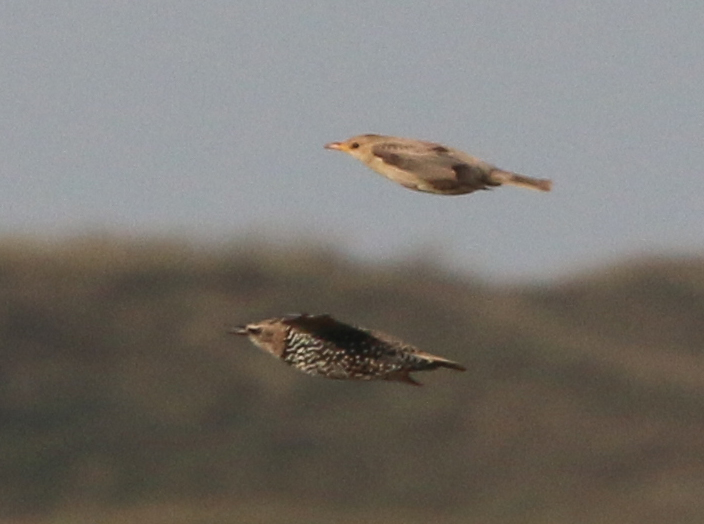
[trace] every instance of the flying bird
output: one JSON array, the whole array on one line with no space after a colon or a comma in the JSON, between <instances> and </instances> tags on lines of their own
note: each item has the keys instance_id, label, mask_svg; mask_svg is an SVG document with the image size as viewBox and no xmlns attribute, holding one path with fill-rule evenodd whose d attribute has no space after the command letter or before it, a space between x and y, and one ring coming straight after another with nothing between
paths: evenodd
<instances>
[{"instance_id":1,"label":"flying bird","mask_svg":"<svg viewBox=\"0 0 704 524\"><path fill-rule=\"evenodd\" d=\"M442 367L462 371L467 369L456 362L424 352L415 347L387 334L342 323L327 315L301 315L273 318L235 328L230 333L246 336L257 346L295 368L308 374L343 380L384 380L401 382L418 386L422 384L410 376L411 372L432 370Z\"/></svg>"},{"instance_id":2,"label":"flying bird","mask_svg":"<svg viewBox=\"0 0 704 524\"><path fill-rule=\"evenodd\" d=\"M345 141L326 144L324 148L345 152L367 165L371 169L407 188L418 191L444 195L459 195L503 185L510 185L550 192L552 185L551 180L533 178L500 169L493 165L459 150L436 143L412 139L372 134L366 134L353 137Z\"/></svg>"}]
</instances>

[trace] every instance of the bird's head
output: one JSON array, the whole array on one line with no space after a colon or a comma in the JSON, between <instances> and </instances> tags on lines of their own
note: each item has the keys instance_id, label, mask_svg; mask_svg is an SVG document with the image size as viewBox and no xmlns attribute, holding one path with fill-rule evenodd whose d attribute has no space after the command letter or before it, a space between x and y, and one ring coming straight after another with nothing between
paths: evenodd
<instances>
[{"instance_id":1,"label":"bird's head","mask_svg":"<svg viewBox=\"0 0 704 524\"><path fill-rule=\"evenodd\" d=\"M341 142L333 142L329 143L324 146L327 149L345 152L358 159L363 161L372 156L372 146L376 143L382 141L385 137L374 134L366 134L353 137Z\"/></svg>"},{"instance_id":2,"label":"bird's head","mask_svg":"<svg viewBox=\"0 0 704 524\"><path fill-rule=\"evenodd\" d=\"M238 326L229 331L229 333L248 337L250 341L263 350L275 356L280 357L285 349L286 326L281 321L281 319L269 319L259 322Z\"/></svg>"}]
</instances>

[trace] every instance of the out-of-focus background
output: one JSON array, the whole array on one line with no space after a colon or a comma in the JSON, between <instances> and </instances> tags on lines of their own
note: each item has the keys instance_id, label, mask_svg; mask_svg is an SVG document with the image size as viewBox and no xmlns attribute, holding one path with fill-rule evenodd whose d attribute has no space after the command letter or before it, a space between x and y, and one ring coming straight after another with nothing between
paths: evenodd
<instances>
[{"instance_id":1,"label":"out-of-focus background","mask_svg":"<svg viewBox=\"0 0 704 524\"><path fill-rule=\"evenodd\" d=\"M56 2L33 0L0 4L0 343L0 521L4 523L454 522L513 523L704 522L704 112L704 8L697 2L498 2L256 2ZM315 380L287 368L225 331L232 324L301 311L331 313L342 320L389 332L468 366L467 374L439 372L422 376L425 388ZM394 185L347 156L321 149L324 143L367 131L429 139L467 150L506 169L555 180L550 195L509 188L460 197L425 196Z\"/></svg>"}]
</instances>

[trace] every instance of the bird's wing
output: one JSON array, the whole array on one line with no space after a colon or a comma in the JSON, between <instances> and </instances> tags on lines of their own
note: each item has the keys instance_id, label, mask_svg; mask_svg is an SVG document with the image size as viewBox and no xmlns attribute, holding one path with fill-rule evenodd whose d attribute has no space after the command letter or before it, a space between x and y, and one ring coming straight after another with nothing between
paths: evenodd
<instances>
[{"instance_id":1,"label":"bird's wing","mask_svg":"<svg viewBox=\"0 0 704 524\"><path fill-rule=\"evenodd\" d=\"M366 331L339 321L327 314L322 314L318 315L301 315L295 318L288 320L288 323L300 331L306 332L333 345L340 347L344 347L351 344L353 345L368 344L372 342L372 336Z\"/></svg>"},{"instance_id":2,"label":"bird's wing","mask_svg":"<svg viewBox=\"0 0 704 524\"><path fill-rule=\"evenodd\" d=\"M419 142L411 145L382 143L372 147L372 154L388 165L414 174L430 185L440 190L453 188L460 184L480 187L486 184L483 171L480 166L475 166L465 162L453 155L451 150L440 145L426 142Z\"/></svg>"},{"instance_id":3,"label":"bird's wing","mask_svg":"<svg viewBox=\"0 0 704 524\"><path fill-rule=\"evenodd\" d=\"M422 351L416 347L396 337L380 331L374 330L364 330L370 335L383 343L387 348L386 358L392 360L396 359L403 353L422 353Z\"/></svg>"},{"instance_id":4,"label":"bird's wing","mask_svg":"<svg viewBox=\"0 0 704 524\"><path fill-rule=\"evenodd\" d=\"M292 326L296 329L320 336L326 332L344 329L345 325L336 320L327 314L309 315L311 314L303 314L299 315L292 315L284 319L284 322Z\"/></svg>"},{"instance_id":5,"label":"bird's wing","mask_svg":"<svg viewBox=\"0 0 704 524\"><path fill-rule=\"evenodd\" d=\"M322 324L323 325L337 322L329 314L321 314L313 315L306 313L302 313L300 314L290 314L282 318L283 322L290 325L295 325L296 327L313 326Z\"/></svg>"},{"instance_id":6,"label":"bird's wing","mask_svg":"<svg viewBox=\"0 0 704 524\"><path fill-rule=\"evenodd\" d=\"M370 330L364 329L367 333L386 344L393 346L396 348L407 347L417 349L404 342L400 339L396 337L380 331L374 330Z\"/></svg>"}]
</instances>

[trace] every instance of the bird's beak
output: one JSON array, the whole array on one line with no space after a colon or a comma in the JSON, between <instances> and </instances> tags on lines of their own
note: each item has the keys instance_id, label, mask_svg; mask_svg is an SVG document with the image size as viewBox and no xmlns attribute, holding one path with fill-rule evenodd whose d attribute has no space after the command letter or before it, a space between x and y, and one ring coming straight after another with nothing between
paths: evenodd
<instances>
[{"instance_id":1,"label":"bird's beak","mask_svg":"<svg viewBox=\"0 0 704 524\"><path fill-rule=\"evenodd\" d=\"M326 149L342 151L347 151L347 148L345 144L341 142L332 142L327 144L323 147Z\"/></svg>"},{"instance_id":2,"label":"bird's beak","mask_svg":"<svg viewBox=\"0 0 704 524\"><path fill-rule=\"evenodd\" d=\"M249 333L247 329L247 326L237 326L233 328L231 328L228 332L229 334L242 335L248 335Z\"/></svg>"}]
</instances>

